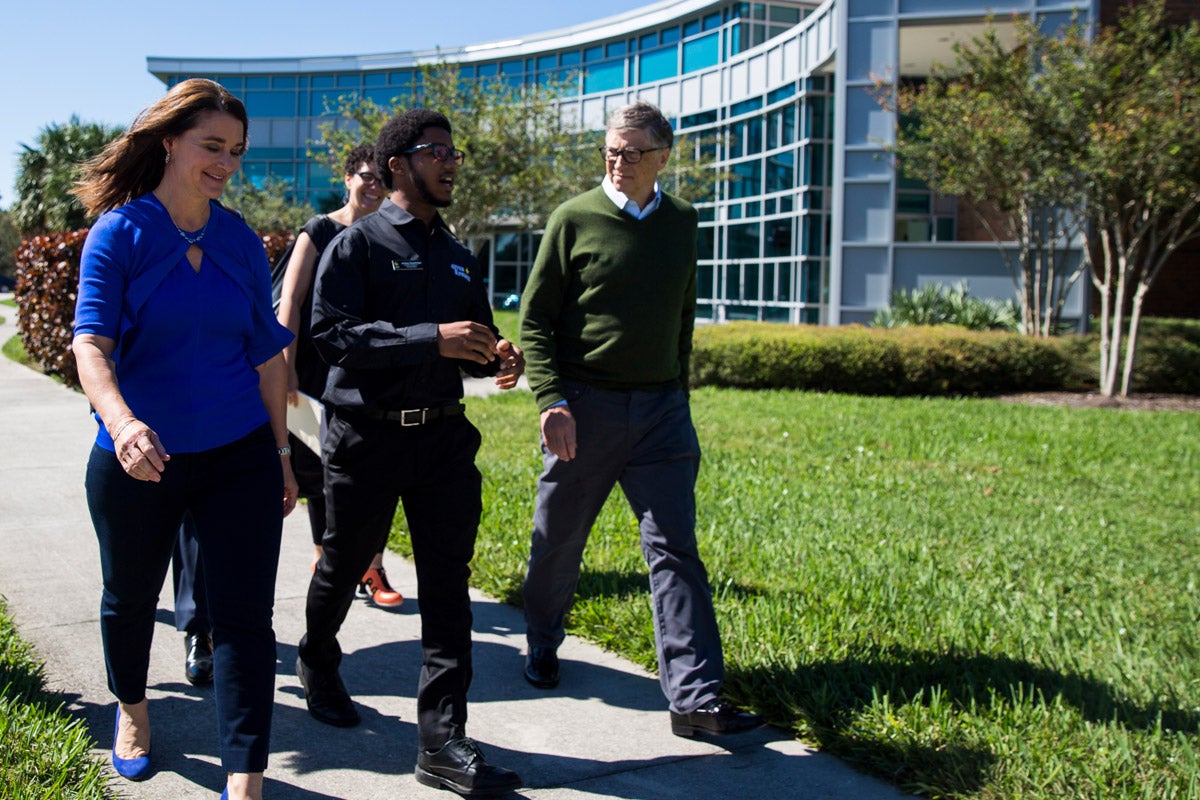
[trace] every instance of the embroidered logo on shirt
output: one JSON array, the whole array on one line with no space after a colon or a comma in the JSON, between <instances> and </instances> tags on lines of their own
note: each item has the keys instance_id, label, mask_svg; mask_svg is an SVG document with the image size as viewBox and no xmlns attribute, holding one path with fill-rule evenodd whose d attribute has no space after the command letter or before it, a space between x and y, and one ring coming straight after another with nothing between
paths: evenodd
<instances>
[{"instance_id":1,"label":"embroidered logo on shirt","mask_svg":"<svg viewBox=\"0 0 1200 800\"><path fill-rule=\"evenodd\" d=\"M392 260L391 264L394 271L404 271L419 270L423 269L423 262L419 259L414 260L406 260L402 261Z\"/></svg>"},{"instance_id":2,"label":"embroidered logo on shirt","mask_svg":"<svg viewBox=\"0 0 1200 800\"><path fill-rule=\"evenodd\" d=\"M451 264L451 268L455 276L465 280L470 281L470 272L468 267L455 264Z\"/></svg>"}]
</instances>

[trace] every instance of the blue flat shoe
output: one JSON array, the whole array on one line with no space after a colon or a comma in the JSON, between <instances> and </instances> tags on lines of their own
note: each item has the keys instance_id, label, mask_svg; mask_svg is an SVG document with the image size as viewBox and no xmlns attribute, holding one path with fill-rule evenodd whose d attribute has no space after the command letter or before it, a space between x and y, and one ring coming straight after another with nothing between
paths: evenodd
<instances>
[{"instance_id":1,"label":"blue flat shoe","mask_svg":"<svg viewBox=\"0 0 1200 800\"><path fill-rule=\"evenodd\" d=\"M132 781L139 781L145 779L150 771L150 754L135 758L127 759L119 757L116 753L115 748L121 712L118 703L114 732L114 743L111 757L114 770L121 776Z\"/></svg>"},{"instance_id":2,"label":"blue flat shoe","mask_svg":"<svg viewBox=\"0 0 1200 800\"><path fill-rule=\"evenodd\" d=\"M223 791L220 800L228 800L228 791L227 786Z\"/></svg>"}]
</instances>

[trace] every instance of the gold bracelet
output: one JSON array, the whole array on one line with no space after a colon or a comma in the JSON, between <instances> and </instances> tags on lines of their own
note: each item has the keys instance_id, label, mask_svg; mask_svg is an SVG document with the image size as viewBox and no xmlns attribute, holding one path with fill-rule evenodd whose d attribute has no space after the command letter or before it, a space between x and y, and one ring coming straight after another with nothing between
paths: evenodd
<instances>
[{"instance_id":1,"label":"gold bracelet","mask_svg":"<svg viewBox=\"0 0 1200 800\"><path fill-rule=\"evenodd\" d=\"M137 420L136 416L130 416L124 420L124 421L112 435L112 439L115 445L117 439L124 429Z\"/></svg>"}]
</instances>

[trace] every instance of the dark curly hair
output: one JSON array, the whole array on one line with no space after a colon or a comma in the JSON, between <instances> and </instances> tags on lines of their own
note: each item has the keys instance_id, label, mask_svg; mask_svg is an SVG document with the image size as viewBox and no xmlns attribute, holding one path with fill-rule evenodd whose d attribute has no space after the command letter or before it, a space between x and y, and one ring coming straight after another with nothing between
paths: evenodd
<instances>
[{"instance_id":1,"label":"dark curly hair","mask_svg":"<svg viewBox=\"0 0 1200 800\"><path fill-rule=\"evenodd\" d=\"M404 151L414 146L427 128L438 128L452 134L451 124L446 116L439 112L424 108L412 108L393 117L381 128L375 143L375 158L387 189L393 189L392 173L388 163L391 158L402 155Z\"/></svg>"},{"instance_id":2,"label":"dark curly hair","mask_svg":"<svg viewBox=\"0 0 1200 800\"><path fill-rule=\"evenodd\" d=\"M375 164L374 149L374 145L368 142L364 142L352 148L347 155L344 166L344 175L351 175L357 172L359 165L364 163L371 164Z\"/></svg>"}]
</instances>

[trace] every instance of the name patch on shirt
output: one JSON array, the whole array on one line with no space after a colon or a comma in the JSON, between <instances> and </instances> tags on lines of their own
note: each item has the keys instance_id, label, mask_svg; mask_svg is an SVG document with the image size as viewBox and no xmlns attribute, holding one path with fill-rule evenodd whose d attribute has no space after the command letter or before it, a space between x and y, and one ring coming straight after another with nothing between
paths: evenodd
<instances>
[{"instance_id":1,"label":"name patch on shirt","mask_svg":"<svg viewBox=\"0 0 1200 800\"><path fill-rule=\"evenodd\" d=\"M414 260L406 260L402 261L392 260L391 264L394 271L404 271L419 270L423 269L423 262L419 259Z\"/></svg>"},{"instance_id":2,"label":"name patch on shirt","mask_svg":"<svg viewBox=\"0 0 1200 800\"><path fill-rule=\"evenodd\" d=\"M468 267L455 264L451 264L451 268L455 276L465 280L470 281L470 272Z\"/></svg>"}]
</instances>

